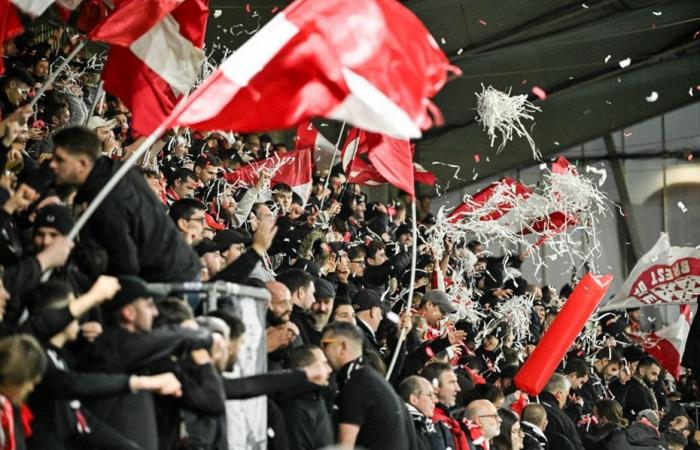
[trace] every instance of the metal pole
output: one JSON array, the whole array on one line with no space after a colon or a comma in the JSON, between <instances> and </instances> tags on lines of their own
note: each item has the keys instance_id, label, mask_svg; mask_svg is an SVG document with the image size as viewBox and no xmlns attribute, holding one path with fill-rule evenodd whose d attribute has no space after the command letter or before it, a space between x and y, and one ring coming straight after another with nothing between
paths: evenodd
<instances>
[{"instance_id":1,"label":"metal pole","mask_svg":"<svg viewBox=\"0 0 700 450\"><path fill-rule=\"evenodd\" d=\"M96 107L102 99L104 92L103 86L105 81L101 80L96 91L95 96L91 105L90 110L85 120L84 125L87 125L88 121L93 115L95 111Z\"/></svg>"}]
</instances>

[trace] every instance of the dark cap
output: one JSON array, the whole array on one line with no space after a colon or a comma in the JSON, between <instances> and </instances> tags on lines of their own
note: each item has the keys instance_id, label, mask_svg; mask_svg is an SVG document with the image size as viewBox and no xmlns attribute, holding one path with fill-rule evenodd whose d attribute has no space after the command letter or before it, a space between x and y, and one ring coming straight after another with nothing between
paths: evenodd
<instances>
[{"instance_id":1,"label":"dark cap","mask_svg":"<svg viewBox=\"0 0 700 450\"><path fill-rule=\"evenodd\" d=\"M397 239L401 236L407 234L412 234L412 227L408 224L404 223L397 227L396 232L395 230L395 235Z\"/></svg>"},{"instance_id":2,"label":"dark cap","mask_svg":"<svg viewBox=\"0 0 700 450\"><path fill-rule=\"evenodd\" d=\"M444 291L437 289L431 290L425 293L423 297L424 302L430 301L434 304L437 305L444 314L450 314L458 312L451 300L447 294Z\"/></svg>"},{"instance_id":3,"label":"dark cap","mask_svg":"<svg viewBox=\"0 0 700 450\"><path fill-rule=\"evenodd\" d=\"M196 253L201 257L208 253L220 251L227 249L227 247L211 239L204 239L194 246Z\"/></svg>"},{"instance_id":4,"label":"dark cap","mask_svg":"<svg viewBox=\"0 0 700 450\"><path fill-rule=\"evenodd\" d=\"M647 356L645 352L639 347L634 345L630 345L624 349L623 353L623 357L629 362L636 362Z\"/></svg>"},{"instance_id":5,"label":"dark cap","mask_svg":"<svg viewBox=\"0 0 700 450\"><path fill-rule=\"evenodd\" d=\"M118 276L120 289L113 299L103 304L104 310L109 313L113 313L130 304L140 298L158 298L162 296L158 293L149 289L145 281L138 277L129 275Z\"/></svg>"},{"instance_id":6,"label":"dark cap","mask_svg":"<svg viewBox=\"0 0 700 450\"><path fill-rule=\"evenodd\" d=\"M252 237L246 233L245 234L236 230L231 229L227 229L219 232L214 236L214 240L217 244L222 245L226 249L230 246L236 244L242 244L249 245L252 241Z\"/></svg>"},{"instance_id":7,"label":"dark cap","mask_svg":"<svg viewBox=\"0 0 700 450\"><path fill-rule=\"evenodd\" d=\"M314 295L317 300L320 299L334 298L336 293L332 283L324 279L320 278L316 278L314 281L314 285L315 289Z\"/></svg>"},{"instance_id":8,"label":"dark cap","mask_svg":"<svg viewBox=\"0 0 700 450\"><path fill-rule=\"evenodd\" d=\"M381 300L379 293L373 290L369 289L360 289L352 298L352 305L355 311L355 312L359 312L372 309L374 307L378 307L382 309L382 310L386 310L386 306Z\"/></svg>"},{"instance_id":9,"label":"dark cap","mask_svg":"<svg viewBox=\"0 0 700 450\"><path fill-rule=\"evenodd\" d=\"M68 235L74 224L74 220L70 211L67 207L62 205L52 204L44 207L37 211L34 226L34 234L41 227L55 228L62 235Z\"/></svg>"}]
</instances>

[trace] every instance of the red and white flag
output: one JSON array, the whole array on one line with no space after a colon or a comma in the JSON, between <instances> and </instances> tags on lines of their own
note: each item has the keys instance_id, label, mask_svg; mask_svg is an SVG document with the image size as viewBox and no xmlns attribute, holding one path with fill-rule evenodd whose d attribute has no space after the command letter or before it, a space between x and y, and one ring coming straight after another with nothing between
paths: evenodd
<instances>
[{"instance_id":1,"label":"red and white flag","mask_svg":"<svg viewBox=\"0 0 700 450\"><path fill-rule=\"evenodd\" d=\"M105 90L121 99L133 114L133 130L140 134L150 134L168 117L181 96L193 87L205 59L203 49L208 13L208 0L122 0L103 22L90 32L89 38L112 44L102 74Z\"/></svg>"},{"instance_id":2,"label":"red and white flag","mask_svg":"<svg viewBox=\"0 0 700 450\"><path fill-rule=\"evenodd\" d=\"M7 0L0 0L0 74L4 73L3 44L5 40L11 39L20 34L25 30L18 16L14 6ZM4 119L1 116L0 119Z\"/></svg>"},{"instance_id":3,"label":"red and white flag","mask_svg":"<svg viewBox=\"0 0 700 450\"><path fill-rule=\"evenodd\" d=\"M313 149L313 159L318 171L325 171L330 170L332 161L338 162L339 152L335 144L331 142L314 126L312 122L308 121L300 124L297 128L295 140L295 149L302 149L309 148Z\"/></svg>"},{"instance_id":4,"label":"red and white flag","mask_svg":"<svg viewBox=\"0 0 700 450\"><path fill-rule=\"evenodd\" d=\"M34 17L37 17L44 13L54 2L54 0L10 0L10 2L23 12Z\"/></svg>"},{"instance_id":5,"label":"red and white flag","mask_svg":"<svg viewBox=\"0 0 700 450\"><path fill-rule=\"evenodd\" d=\"M413 184L417 181L426 184L435 184L435 179L434 175L412 161L413 151L411 143L404 139L397 139L381 134L368 132L354 128L348 133L341 155L343 168L349 183L368 185L379 185L387 182L415 197L415 188Z\"/></svg>"},{"instance_id":6,"label":"red and white flag","mask_svg":"<svg viewBox=\"0 0 700 450\"><path fill-rule=\"evenodd\" d=\"M448 70L453 69L435 41L417 17L396 0L296 0L253 36L230 57L191 95L186 104L174 114L175 124L198 129L215 129L251 132L292 127L313 117L325 117L347 122L366 130L383 133L400 138L420 137L422 129L430 128L437 110L428 100L439 91L446 81Z\"/></svg>"},{"instance_id":7,"label":"red and white flag","mask_svg":"<svg viewBox=\"0 0 700 450\"><path fill-rule=\"evenodd\" d=\"M606 311L654 305L671 304L689 304L697 302L697 298L700 293L700 249L693 247L674 247L670 245L668 234L662 232L660 237L651 250L641 257L618 293L609 301L601 307L600 311Z\"/></svg>"},{"instance_id":8,"label":"red and white flag","mask_svg":"<svg viewBox=\"0 0 700 450\"><path fill-rule=\"evenodd\" d=\"M271 185L282 183L289 185L296 194L306 202L310 196L312 183L312 152L309 148L289 152L282 156L277 155L263 160L253 162L237 170L225 175L226 181L238 187L254 186L258 181L264 168L272 171Z\"/></svg>"},{"instance_id":9,"label":"red and white flag","mask_svg":"<svg viewBox=\"0 0 700 450\"><path fill-rule=\"evenodd\" d=\"M632 339L643 348L645 352L657 359L661 366L674 376L677 381L680 375L681 362L685 349L691 325L691 313L689 304L681 307L681 314L674 323L660 330L654 332L637 335L632 335Z\"/></svg>"}]
</instances>

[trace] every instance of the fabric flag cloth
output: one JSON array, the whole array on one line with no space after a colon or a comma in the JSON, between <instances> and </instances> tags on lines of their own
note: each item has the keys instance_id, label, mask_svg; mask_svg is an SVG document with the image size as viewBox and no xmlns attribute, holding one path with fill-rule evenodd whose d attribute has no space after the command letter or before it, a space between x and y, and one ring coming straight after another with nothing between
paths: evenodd
<instances>
[{"instance_id":1,"label":"fabric flag cloth","mask_svg":"<svg viewBox=\"0 0 700 450\"><path fill-rule=\"evenodd\" d=\"M194 86L205 58L203 49L208 13L208 0L122 0L103 22L97 25L89 34L90 39L112 44L102 74L105 90L121 99L132 112L133 118L132 127L137 134L150 134L170 115L178 100Z\"/></svg>"},{"instance_id":2,"label":"fabric flag cloth","mask_svg":"<svg viewBox=\"0 0 700 450\"><path fill-rule=\"evenodd\" d=\"M630 275L616 295L601 307L600 311L606 311L655 305L682 304L696 303L700 290L700 249L692 247L674 247L670 245L668 234L662 232L660 238L648 253L642 256L635 266Z\"/></svg>"},{"instance_id":3,"label":"fabric flag cloth","mask_svg":"<svg viewBox=\"0 0 700 450\"><path fill-rule=\"evenodd\" d=\"M54 2L54 0L10 0L15 6L25 13L34 17L37 17L44 13Z\"/></svg>"},{"instance_id":4,"label":"fabric flag cloth","mask_svg":"<svg viewBox=\"0 0 700 450\"><path fill-rule=\"evenodd\" d=\"M311 148L313 151L313 159L316 166L317 170L321 172L331 170L332 161L338 162L338 150L335 144L331 142L314 126L312 122L308 121L300 124L297 128L295 140L295 149L300 149Z\"/></svg>"},{"instance_id":5,"label":"fabric flag cloth","mask_svg":"<svg viewBox=\"0 0 700 450\"><path fill-rule=\"evenodd\" d=\"M448 70L459 71L452 67L434 39L415 15L395 0L296 0L254 35L219 67L189 98L186 104L175 113L175 124L202 130L218 129L252 132L293 127L313 117L325 117L349 123L369 131L384 133L397 138L415 138L432 125L438 109L428 100L439 91L446 81Z\"/></svg>"},{"instance_id":6,"label":"fabric flag cloth","mask_svg":"<svg viewBox=\"0 0 700 450\"><path fill-rule=\"evenodd\" d=\"M658 331L636 335L631 335L632 340L643 348L645 352L657 359L663 368L673 375L676 380L679 380L681 363L690 329L691 317L690 305L682 305L680 315L674 323Z\"/></svg>"},{"instance_id":7,"label":"fabric flag cloth","mask_svg":"<svg viewBox=\"0 0 700 450\"><path fill-rule=\"evenodd\" d=\"M271 185L282 183L289 185L296 194L306 202L310 196L312 183L312 150L308 148L290 152L282 156L277 155L263 160L253 162L237 170L225 175L226 181L238 187L254 186L257 182L263 169L267 169L272 171Z\"/></svg>"},{"instance_id":8,"label":"fabric flag cloth","mask_svg":"<svg viewBox=\"0 0 700 450\"><path fill-rule=\"evenodd\" d=\"M4 43L4 41L11 39L20 34L25 30L12 3L7 0L0 0L0 44ZM0 74L4 73L3 45L0 45Z\"/></svg>"},{"instance_id":9,"label":"fabric flag cloth","mask_svg":"<svg viewBox=\"0 0 700 450\"><path fill-rule=\"evenodd\" d=\"M353 128L349 132L341 153L342 165L349 183L368 185L376 185L389 183L415 197L414 183L417 181L425 184L435 184L435 176L412 161L413 153L411 144L408 140L393 138L389 136Z\"/></svg>"}]
</instances>

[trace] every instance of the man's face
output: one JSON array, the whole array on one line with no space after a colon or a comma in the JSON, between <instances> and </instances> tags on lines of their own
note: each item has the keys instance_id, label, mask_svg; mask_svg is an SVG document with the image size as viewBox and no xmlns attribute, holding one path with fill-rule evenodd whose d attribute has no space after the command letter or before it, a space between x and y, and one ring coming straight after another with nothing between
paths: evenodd
<instances>
[{"instance_id":1,"label":"man's face","mask_svg":"<svg viewBox=\"0 0 700 450\"><path fill-rule=\"evenodd\" d=\"M152 298L140 298L128 305L133 307L135 311L135 315L134 324L137 330L142 331L152 331L153 319L159 315L158 310Z\"/></svg>"},{"instance_id":2,"label":"man's face","mask_svg":"<svg viewBox=\"0 0 700 450\"><path fill-rule=\"evenodd\" d=\"M206 184L211 180L216 178L218 173L218 167L211 165L207 165L204 167L195 166L195 171L198 177L201 182Z\"/></svg>"},{"instance_id":3,"label":"man's face","mask_svg":"<svg viewBox=\"0 0 700 450\"><path fill-rule=\"evenodd\" d=\"M660 373L660 367L656 365L652 365L650 366L638 369L642 378L646 384L650 386L654 384L658 381Z\"/></svg>"},{"instance_id":4,"label":"man's face","mask_svg":"<svg viewBox=\"0 0 700 450\"><path fill-rule=\"evenodd\" d=\"M364 258L361 255L349 261L350 274L355 277L363 277L366 263Z\"/></svg>"},{"instance_id":5,"label":"man's face","mask_svg":"<svg viewBox=\"0 0 700 450\"><path fill-rule=\"evenodd\" d=\"M314 295L315 289L313 283L309 283L309 285L305 287L304 286L300 287L296 294L300 300L299 305L305 310L309 310L315 301Z\"/></svg>"},{"instance_id":6,"label":"man's face","mask_svg":"<svg viewBox=\"0 0 700 450\"><path fill-rule=\"evenodd\" d=\"M344 322L351 323L356 326L355 311L351 305L339 305L335 310L334 321L339 322Z\"/></svg>"},{"instance_id":7,"label":"man's face","mask_svg":"<svg viewBox=\"0 0 700 450\"><path fill-rule=\"evenodd\" d=\"M280 283L277 289L271 290L271 300L269 306L269 308L273 315L278 318L283 322L288 322L292 311L292 300L290 292L288 288Z\"/></svg>"},{"instance_id":8,"label":"man's face","mask_svg":"<svg viewBox=\"0 0 700 450\"><path fill-rule=\"evenodd\" d=\"M203 238L205 218L205 211L196 208L189 219L180 219L179 223L181 224L181 231L186 235L186 239L193 244L199 243Z\"/></svg>"},{"instance_id":9,"label":"man's face","mask_svg":"<svg viewBox=\"0 0 700 450\"><path fill-rule=\"evenodd\" d=\"M200 259L202 263L207 269L208 273L210 277L214 277L221 269L224 263L224 259L219 252L210 252L203 255Z\"/></svg>"},{"instance_id":10,"label":"man's face","mask_svg":"<svg viewBox=\"0 0 700 450\"><path fill-rule=\"evenodd\" d=\"M35 247L37 251L41 251L52 244L56 239L63 235L56 229L51 227L39 227L35 232L33 238L33 242Z\"/></svg>"},{"instance_id":11,"label":"man's face","mask_svg":"<svg viewBox=\"0 0 700 450\"><path fill-rule=\"evenodd\" d=\"M459 386L456 374L451 370L449 371L445 371L440 374L439 385L436 389L437 398L440 402L449 407L455 406L457 393L461 390Z\"/></svg>"},{"instance_id":12,"label":"man's face","mask_svg":"<svg viewBox=\"0 0 700 450\"><path fill-rule=\"evenodd\" d=\"M227 250L224 255L225 260L227 266L232 263L240 257L246 250L245 244L241 243L237 243L229 246L228 250Z\"/></svg>"},{"instance_id":13,"label":"man's face","mask_svg":"<svg viewBox=\"0 0 700 450\"><path fill-rule=\"evenodd\" d=\"M619 363L615 362L611 363L608 363L603 369L602 376L607 380L611 379L618 376L620 368Z\"/></svg>"},{"instance_id":14,"label":"man's face","mask_svg":"<svg viewBox=\"0 0 700 450\"><path fill-rule=\"evenodd\" d=\"M21 81L16 79L11 79L7 85L6 94L11 104L15 106L19 106L23 101L25 101L30 90L30 87L25 83Z\"/></svg>"},{"instance_id":15,"label":"man's face","mask_svg":"<svg viewBox=\"0 0 700 450\"><path fill-rule=\"evenodd\" d=\"M425 416L428 418L432 418L435 406L435 394L430 382L422 378L419 383L420 387L419 393L415 394L416 399L411 404Z\"/></svg>"},{"instance_id":16,"label":"man's face","mask_svg":"<svg viewBox=\"0 0 700 450\"><path fill-rule=\"evenodd\" d=\"M544 322L546 311L545 313L545 308L542 306L536 305L538 306L533 306L533 309L539 319L540 323Z\"/></svg>"},{"instance_id":17,"label":"man's face","mask_svg":"<svg viewBox=\"0 0 700 450\"><path fill-rule=\"evenodd\" d=\"M571 388L574 389L580 389L583 384L585 383L586 377L580 377L575 374L576 373L572 373L567 376L569 379L571 383Z\"/></svg>"},{"instance_id":18,"label":"man's face","mask_svg":"<svg viewBox=\"0 0 700 450\"><path fill-rule=\"evenodd\" d=\"M500 434L500 427L501 419L495 406L491 404L482 411L478 416L477 421L480 425L485 438L490 439Z\"/></svg>"},{"instance_id":19,"label":"man's face","mask_svg":"<svg viewBox=\"0 0 700 450\"><path fill-rule=\"evenodd\" d=\"M50 163L50 167L55 176L56 183L62 185L79 186L84 182L90 172L91 166L86 157L82 156L73 156L60 146L54 149L53 157Z\"/></svg>"},{"instance_id":20,"label":"man's face","mask_svg":"<svg viewBox=\"0 0 700 450\"><path fill-rule=\"evenodd\" d=\"M328 385L328 381L329 377L333 370L329 364L328 360L324 352L320 349L317 348L312 350L315 357L315 362L306 367L315 369L324 374L323 385Z\"/></svg>"},{"instance_id":21,"label":"man's face","mask_svg":"<svg viewBox=\"0 0 700 450\"><path fill-rule=\"evenodd\" d=\"M58 111L57 115L53 116L52 120L55 128L62 128L68 125L70 121L70 112L68 108L63 108Z\"/></svg>"},{"instance_id":22,"label":"man's face","mask_svg":"<svg viewBox=\"0 0 700 450\"><path fill-rule=\"evenodd\" d=\"M334 195L338 196L342 190L342 188L346 181L345 176L341 174L333 175L329 180L329 185Z\"/></svg>"},{"instance_id":23,"label":"man's face","mask_svg":"<svg viewBox=\"0 0 700 450\"><path fill-rule=\"evenodd\" d=\"M408 233L404 233L398 237L398 241L402 246L407 247L411 246L412 244L412 235Z\"/></svg>"},{"instance_id":24,"label":"man's face","mask_svg":"<svg viewBox=\"0 0 700 450\"><path fill-rule=\"evenodd\" d=\"M379 249L375 254L373 258L367 258L367 263L370 265L374 266L378 266L382 264L387 261L386 253L384 249Z\"/></svg>"},{"instance_id":25,"label":"man's face","mask_svg":"<svg viewBox=\"0 0 700 450\"><path fill-rule=\"evenodd\" d=\"M327 324L330 318L331 313L333 308L333 297L325 298L317 299L311 306L311 315L317 327L321 328Z\"/></svg>"},{"instance_id":26,"label":"man's face","mask_svg":"<svg viewBox=\"0 0 700 450\"><path fill-rule=\"evenodd\" d=\"M345 354L347 350L347 341L342 337L333 335L332 333L325 333L321 340L321 346L329 364L335 370L342 368L345 364Z\"/></svg>"},{"instance_id":27,"label":"man's face","mask_svg":"<svg viewBox=\"0 0 700 450\"><path fill-rule=\"evenodd\" d=\"M44 80L49 72L49 61L42 59L36 63L34 67L33 74L37 79Z\"/></svg>"},{"instance_id":28,"label":"man's face","mask_svg":"<svg viewBox=\"0 0 700 450\"><path fill-rule=\"evenodd\" d=\"M689 432L688 428L689 422L687 416L677 416L673 418L669 424L669 429L673 429L682 433L687 437L689 436Z\"/></svg>"},{"instance_id":29,"label":"man's face","mask_svg":"<svg viewBox=\"0 0 700 450\"><path fill-rule=\"evenodd\" d=\"M99 141L104 144L111 136L113 139L114 135L112 129L108 127L99 127L95 129L95 131Z\"/></svg>"},{"instance_id":30,"label":"man's face","mask_svg":"<svg viewBox=\"0 0 700 450\"><path fill-rule=\"evenodd\" d=\"M275 193L273 197L274 201L279 204L284 212L288 212L290 210L292 203L292 193L285 193L281 192L279 193Z\"/></svg>"},{"instance_id":31,"label":"man's face","mask_svg":"<svg viewBox=\"0 0 700 450\"><path fill-rule=\"evenodd\" d=\"M442 320L443 320L445 316L442 312L439 306L429 301L425 306L426 313L424 317L428 323L430 325L434 327Z\"/></svg>"}]
</instances>

